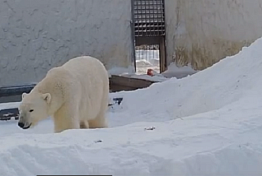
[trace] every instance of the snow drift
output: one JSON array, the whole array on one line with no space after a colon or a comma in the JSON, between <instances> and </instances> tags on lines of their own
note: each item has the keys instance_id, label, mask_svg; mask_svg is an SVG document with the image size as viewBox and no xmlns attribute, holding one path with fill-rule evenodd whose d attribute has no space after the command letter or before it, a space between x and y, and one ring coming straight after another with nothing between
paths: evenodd
<instances>
[{"instance_id":1,"label":"snow drift","mask_svg":"<svg viewBox=\"0 0 262 176\"><path fill-rule=\"evenodd\" d=\"M57 134L53 134L50 121L42 122L37 128L27 131L20 130L15 123L1 124L0 151L0 174L7 176L29 176L39 174L111 174L115 176L151 176L168 175L191 176L199 175L204 176L217 175L230 176L234 175L243 176L258 176L262 174L262 144L260 140L262 136L262 103L260 96L262 89L262 82L259 78L262 73L262 38L255 41L249 48L243 48L241 52L234 56L228 57L209 68L193 75L179 80L174 78L163 82L154 84L148 88L129 92L112 93L110 97L124 97L122 104L114 107L108 111L110 128L106 129L80 130L70 130Z\"/></svg>"}]
</instances>

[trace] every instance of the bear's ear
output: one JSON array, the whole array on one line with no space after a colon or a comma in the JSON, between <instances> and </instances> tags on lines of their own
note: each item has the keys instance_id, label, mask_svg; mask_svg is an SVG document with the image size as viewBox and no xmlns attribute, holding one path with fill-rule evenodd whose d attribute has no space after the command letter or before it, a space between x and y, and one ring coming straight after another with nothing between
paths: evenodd
<instances>
[{"instance_id":1,"label":"bear's ear","mask_svg":"<svg viewBox=\"0 0 262 176\"><path fill-rule=\"evenodd\" d=\"M26 93L22 93L22 99L28 94Z\"/></svg>"},{"instance_id":2,"label":"bear's ear","mask_svg":"<svg viewBox=\"0 0 262 176\"><path fill-rule=\"evenodd\" d=\"M46 94L42 94L42 98L49 104L51 100L51 94L49 93L44 93Z\"/></svg>"}]
</instances>

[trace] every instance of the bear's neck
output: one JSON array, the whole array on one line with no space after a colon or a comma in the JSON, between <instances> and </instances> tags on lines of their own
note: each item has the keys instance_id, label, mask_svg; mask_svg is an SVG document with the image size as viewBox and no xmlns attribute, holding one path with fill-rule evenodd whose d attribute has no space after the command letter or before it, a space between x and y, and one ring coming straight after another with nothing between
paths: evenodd
<instances>
[{"instance_id":1,"label":"bear's neck","mask_svg":"<svg viewBox=\"0 0 262 176\"><path fill-rule=\"evenodd\" d=\"M49 116L53 116L56 111L63 105L64 101L64 97L62 87L60 90L58 85L55 85L60 83L54 83L54 81L49 81L48 79L44 78L43 80L36 85L33 91L43 94L48 93L52 94L51 95L51 101L47 111ZM53 88L55 87L56 89Z\"/></svg>"}]
</instances>

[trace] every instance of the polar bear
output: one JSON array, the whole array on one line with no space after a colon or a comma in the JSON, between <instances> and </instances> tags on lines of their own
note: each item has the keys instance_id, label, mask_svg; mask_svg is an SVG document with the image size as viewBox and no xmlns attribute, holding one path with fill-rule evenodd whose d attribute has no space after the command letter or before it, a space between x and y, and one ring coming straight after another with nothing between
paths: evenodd
<instances>
[{"instance_id":1,"label":"polar bear","mask_svg":"<svg viewBox=\"0 0 262 176\"><path fill-rule=\"evenodd\" d=\"M108 127L106 118L106 114L108 106L109 92L109 80L108 73L102 62L95 58L90 56L82 56L73 58L61 66L50 69L42 80L32 89L30 93L22 93L22 100L18 108L19 112L19 119L18 126L24 129L36 126L38 122L48 117L52 117L54 122L54 132L57 133L69 129L92 128L104 128Z\"/></svg>"}]
</instances>

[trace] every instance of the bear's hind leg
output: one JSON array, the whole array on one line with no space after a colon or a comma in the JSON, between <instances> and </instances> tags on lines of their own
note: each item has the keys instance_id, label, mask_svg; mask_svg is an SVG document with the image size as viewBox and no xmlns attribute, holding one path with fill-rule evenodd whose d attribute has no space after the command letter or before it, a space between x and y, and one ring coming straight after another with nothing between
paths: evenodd
<instances>
[{"instance_id":1,"label":"bear's hind leg","mask_svg":"<svg viewBox=\"0 0 262 176\"><path fill-rule=\"evenodd\" d=\"M102 117L98 117L95 119L87 121L89 122L89 128L107 128L108 126L106 120Z\"/></svg>"},{"instance_id":2,"label":"bear's hind leg","mask_svg":"<svg viewBox=\"0 0 262 176\"><path fill-rule=\"evenodd\" d=\"M105 117L105 114L107 114L103 111L101 111L96 118L92 120L88 120L89 126L89 128L107 128L108 126L107 121Z\"/></svg>"},{"instance_id":3,"label":"bear's hind leg","mask_svg":"<svg viewBox=\"0 0 262 176\"><path fill-rule=\"evenodd\" d=\"M103 96L101 102L100 112L98 114L96 118L88 121L89 123L89 128L106 128L108 127L107 118L106 120L106 115L108 108L109 89L109 80L107 76L106 77L106 81L104 82L103 91Z\"/></svg>"},{"instance_id":4,"label":"bear's hind leg","mask_svg":"<svg viewBox=\"0 0 262 176\"><path fill-rule=\"evenodd\" d=\"M89 128L89 124L88 121L81 121L80 124L80 129L88 129Z\"/></svg>"}]
</instances>

